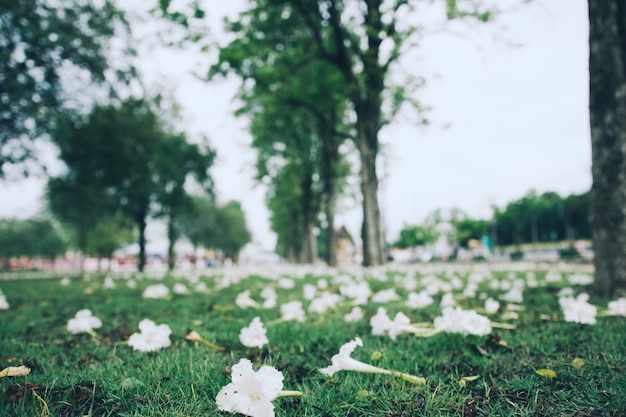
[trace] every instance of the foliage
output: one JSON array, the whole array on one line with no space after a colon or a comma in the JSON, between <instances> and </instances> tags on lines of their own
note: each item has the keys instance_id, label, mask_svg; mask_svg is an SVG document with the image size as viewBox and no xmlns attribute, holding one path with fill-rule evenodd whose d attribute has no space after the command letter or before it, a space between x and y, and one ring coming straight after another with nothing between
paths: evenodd
<instances>
[{"instance_id":1,"label":"foliage","mask_svg":"<svg viewBox=\"0 0 626 417\"><path fill-rule=\"evenodd\" d=\"M591 238L590 217L590 193L573 194L563 198L553 192L546 192L540 195L534 191L530 191L520 199L508 203L504 209L495 209L492 226L493 235L497 238L493 245L506 245L537 242L550 242Z\"/></svg>"},{"instance_id":2,"label":"foliage","mask_svg":"<svg viewBox=\"0 0 626 417\"><path fill-rule=\"evenodd\" d=\"M36 157L36 148L33 140L52 131L58 113L63 110L67 101L72 99L64 93L63 79L70 73L76 78L89 79L94 82L104 82L109 65L106 57L110 40L125 23L122 13L117 9L113 1L71 0L52 1L44 0L3 0L0 9L0 101L4 109L0 113L0 178L6 176L9 166L23 167L26 173L32 166L22 165Z\"/></svg>"},{"instance_id":3,"label":"foliage","mask_svg":"<svg viewBox=\"0 0 626 417\"><path fill-rule=\"evenodd\" d=\"M49 218L42 217L23 220L13 219L0 219L0 258L8 259L7 258L24 256L29 257L39 257L53 259L64 253L69 247L61 227Z\"/></svg>"},{"instance_id":4,"label":"foliage","mask_svg":"<svg viewBox=\"0 0 626 417\"><path fill-rule=\"evenodd\" d=\"M233 73L243 79L239 95L243 103L237 114L251 116L252 146L258 150L257 166L257 179L269 186L268 205L272 214L272 229L278 235L277 251L294 262L312 263L317 259L313 231L322 210L326 219L325 227L331 229L325 246L335 247L334 230L334 207L344 179L348 172L339 150L345 138L343 122L347 108L345 85L340 75L332 65L317 59L317 53L308 40L307 34L302 29L305 22L295 15L285 18L284 7L271 2L262 2L244 12L236 22L228 22L227 29L235 37L228 45L221 47L219 61L211 67L210 75ZM335 251L327 251L328 264L336 263ZM289 223L282 221L286 216L293 220Z\"/></svg>"},{"instance_id":5,"label":"foliage","mask_svg":"<svg viewBox=\"0 0 626 417\"><path fill-rule=\"evenodd\" d=\"M247 227L244 213L239 202L235 201L230 201L224 205L218 208L216 212L216 231L215 229L213 244L209 247L222 250L227 257L233 258L237 258L240 251L245 245L251 241L251 235Z\"/></svg>"},{"instance_id":6,"label":"foliage","mask_svg":"<svg viewBox=\"0 0 626 417\"><path fill-rule=\"evenodd\" d=\"M63 119L55 139L61 151L61 157L67 168L65 175L50 182L51 203L56 213L86 234L92 231L105 214L114 214L120 211L137 226L140 251L139 262L140 270L145 264L145 229L149 216L160 214L168 217L173 225L176 214L186 199L185 183L190 176L195 177L199 185L205 189L213 187L208 171L214 160L215 153L206 145L188 143L185 135L173 132L163 121L163 116L159 115L159 99L129 99L118 104L95 106L89 115ZM175 240L175 233L170 233L172 247Z\"/></svg>"},{"instance_id":7,"label":"foliage","mask_svg":"<svg viewBox=\"0 0 626 417\"><path fill-rule=\"evenodd\" d=\"M331 416L505 416L536 415L549 416L621 416L626 408L626 379L623 343L626 321L623 317L603 317L594 325L564 322L559 311L558 292L582 273L577 271L559 273L556 269L524 271L473 269L451 271L430 266L426 269L373 271L355 270L353 275L339 270L265 268L249 275L237 270L220 270L208 275L167 276L158 280L166 286L203 284L214 290L173 295L168 301L141 298L144 289L156 281L142 274L131 277L138 288L127 287L128 278L109 274L117 285L113 290L105 288L103 276L94 275L88 280L73 279L69 286L60 286L59 279L3 281L0 285L12 308L1 311L0 334L9 336L0 338L0 363L4 366L27 365L32 371L28 377L0 378L0 410L4 415L19 416L50 415L158 415L162 416L229 415L218 411L214 400L220 389L231 381L229 371L240 358L248 358L256 369L268 364L283 372L285 389L300 390L306 394L298 399L283 398L275 401L276 415ZM368 320L380 305L372 302L362 306L367 318L349 324L342 317L353 307L340 303L327 313L308 313L304 322L271 322L280 317L280 305L302 297L303 286L325 280L333 293L347 277L357 278L376 290L394 288L403 300L408 294L395 278L414 278L420 288L436 275L451 289L483 275L479 291L496 298L505 294L490 283L506 284L534 277L541 286L525 289L523 306L513 330L496 329L486 337L439 334L427 339L402 334L396 340L372 334ZM353 353L355 359L389 369L399 370L426 378L426 386L417 386L389 376L341 372L329 379L319 372L342 345L359 335L364 345ZM173 332L171 347L152 353L133 351L125 342L145 317L170 326ZM89 308L104 322L94 338L87 334L69 334L65 323L82 308ZM240 309L234 305L236 296L247 289L255 299L266 286L277 290L278 306L265 309ZM265 324L270 345L259 348L247 348L238 341L238 333L258 315ZM403 310L413 322L431 321L441 310L438 304L417 310L406 309L400 301L384 304L391 315ZM221 352L183 337L193 328L206 339L226 348ZM465 309L480 309L482 301L472 297L463 297L461 288L452 290ZM289 290L278 286L279 279L292 278L296 286ZM505 321L505 309L490 317L495 321ZM560 281L547 284L547 275L560 274ZM593 297L589 300L597 305L606 305L606 299ZM575 291L588 291L588 286L573 285Z\"/></svg>"},{"instance_id":8,"label":"foliage","mask_svg":"<svg viewBox=\"0 0 626 417\"><path fill-rule=\"evenodd\" d=\"M217 205L212 197L193 195L176 220L176 227L192 244L194 248L201 247L223 251L225 256L236 259L241 249L251 241L251 235L247 227L244 213L239 202L231 201L222 206Z\"/></svg>"},{"instance_id":9,"label":"foliage","mask_svg":"<svg viewBox=\"0 0 626 417\"><path fill-rule=\"evenodd\" d=\"M433 227L424 225L410 225L404 227L400 232L400 237L394 244L395 247L402 248L413 248L417 246L429 245L435 242L439 235Z\"/></svg>"}]
</instances>

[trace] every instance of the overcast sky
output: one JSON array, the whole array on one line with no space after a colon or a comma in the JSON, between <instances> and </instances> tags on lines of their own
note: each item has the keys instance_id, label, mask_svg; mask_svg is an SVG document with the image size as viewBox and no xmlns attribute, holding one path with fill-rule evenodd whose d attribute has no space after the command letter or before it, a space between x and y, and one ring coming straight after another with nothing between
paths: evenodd
<instances>
[{"instance_id":1,"label":"overcast sky","mask_svg":"<svg viewBox=\"0 0 626 417\"><path fill-rule=\"evenodd\" d=\"M491 32L483 30L468 38L443 34L432 35L420 46L419 53L404 61L403 69L426 77L428 85L418 94L423 103L432 107L429 127L414 127L409 114L404 114L392 125L385 128L380 135L384 156L379 175L388 174L381 186L381 206L389 240L395 240L403 225L420 223L428 213L436 209L460 208L475 218L490 218L492 204L501 207L534 189L539 192L555 191L562 195L587 191L591 185L591 158L588 107L588 33L587 2L583 0L535 0L535 4L515 11L498 21ZM221 202L234 199L242 202L255 241L267 249L273 249L274 237L269 228L267 210L264 204L265 190L252 181L255 153L249 149L250 138L246 131L245 120L237 120L231 115L236 106L232 99L237 87L236 80L207 84L188 74L194 69L205 67L209 60L206 56L182 52L172 53L151 46L142 61L148 83L158 83L173 91L184 109L187 129L193 133L206 132L218 154L218 161L212 170ZM28 216L38 212L43 187L40 181L31 180L0 187L0 216ZM344 207L338 218L338 226L345 224L356 237L360 233L361 207ZM233 15L240 2L222 2L224 12ZM506 31L498 42L492 36L500 26L506 26ZM211 8L215 22L220 22L216 10ZM511 42L523 45L515 48Z\"/></svg>"}]
</instances>

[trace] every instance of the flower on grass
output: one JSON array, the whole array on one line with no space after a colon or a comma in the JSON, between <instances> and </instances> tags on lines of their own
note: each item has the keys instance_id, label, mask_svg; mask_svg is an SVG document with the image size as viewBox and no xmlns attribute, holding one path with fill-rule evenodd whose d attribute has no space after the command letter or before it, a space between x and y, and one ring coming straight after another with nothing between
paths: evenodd
<instances>
[{"instance_id":1,"label":"flower on grass","mask_svg":"<svg viewBox=\"0 0 626 417\"><path fill-rule=\"evenodd\" d=\"M575 298L571 296L559 297L559 303L564 315L565 321L586 324L595 324L596 322L597 308L594 306L588 303L589 295L584 293Z\"/></svg>"},{"instance_id":2,"label":"flower on grass","mask_svg":"<svg viewBox=\"0 0 626 417\"><path fill-rule=\"evenodd\" d=\"M485 300L485 305L484 307L486 312L490 314L496 313L500 308L500 303L496 300L490 297Z\"/></svg>"},{"instance_id":3,"label":"flower on grass","mask_svg":"<svg viewBox=\"0 0 626 417\"><path fill-rule=\"evenodd\" d=\"M185 284L178 282L180 283L175 283L172 289L174 293L181 295L186 294L189 292L187 286L186 288Z\"/></svg>"},{"instance_id":4,"label":"flower on grass","mask_svg":"<svg viewBox=\"0 0 626 417\"><path fill-rule=\"evenodd\" d=\"M6 297L2 292L0 289L0 310L4 310L9 309L10 306Z\"/></svg>"},{"instance_id":5,"label":"flower on grass","mask_svg":"<svg viewBox=\"0 0 626 417\"><path fill-rule=\"evenodd\" d=\"M100 328L102 325L102 321L97 317L93 316L91 310L87 309L84 309L77 312L74 318L70 319L67 324L67 329L70 333L74 334L81 333L88 333L93 334L93 329Z\"/></svg>"},{"instance_id":6,"label":"flower on grass","mask_svg":"<svg viewBox=\"0 0 626 417\"><path fill-rule=\"evenodd\" d=\"M355 322L361 320L364 316L363 310L358 306L354 306L350 312L344 315L344 320L347 322Z\"/></svg>"},{"instance_id":7,"label":"flower on grass","mask_svg":"<svg viewBox=\"0 0 626 417\"><path fill-rule=\"evenodd\" d=\"M353 359L351 355L357 346L363 346L362 340L358 337L353 340L344 344L340 349L339 353L333 356L331 359L332 364L327 367L319 369L321 373L327 376L333 376L336 372L343 371L352 371L368 373L385 374L391 375L402 378L406 381L418 384L425 384L425 379L421 377L381 368Z\"/></svg>"},{"instance_id":8,"label":"flower on grass","mask_svg":"<svg viewBox=\"0 0 626 417\"><path fill-rule=\"evenodd\" d=\"M217 345L201 337L200 335L197 331L193 330L192 329L185 337L186 340L192 341L196 341L204 344L214 349L219 350L224 350L225 348Z\"/></svg>"},{"instance_id":9,"label":"flower on grass","mask_svg":"<svg viewBox=\"0 0 626 417\"><path fill-rule=\"evenodd\" d=\"M421 291L417 293L416 292L412 292L408 294L408 298L405 304L407 308L415 309L419 309L430 305L435 301L426 291Z\"/></svg>"},{"instance_id":10,"label":"flower on grass","mask_svg":"<svg viewBox=\"0 0 626 417\"><path fill-rule=\"evenodd\" d=\"M133 349L145 352L151 352L171 345L170 336L172 332L170 328L167 324L161 324L157 326L155 322L149 319L144 319L138 325L140 332L131 335L128 341L129 346L133 347Z\"/></svg>"},{"instance_id":11,"label":"flower on grass","mask_svg":"<svg viewBox=\"0 0 626 417\"><path fill-rule=\"evenodd\" d=\"M310 304L308 310L311 313L323 313L336 307L337 303L338 303L343 299L339 294L331 293L327 291L323 291L318 297L313 299Z\"/></svg>"},{"instance_id":12,"label":"flower on grass","mask_svg":"<svg viewBox=\"0 0 626 417\"><path fill-rule=\"evenodd\" d=\"M217 395L216 402L219 410L234 413L239 413L253 417L274 417L274 406L271 402L277 398L285 396L298 396L303 394L299 391L282 391L283 385L283 373L270 366L262 366L256 373L252 368L252 364L250 360L242 358L239 362L232 367L232 382L223 387Z\"/></svg>"},{"instance_id":13,"label":"flower on grass","mask_svg":"<svg viewBox=\"0 0 626 417\"><path fill-rule=\"evenodd\" d=\"M387 333L393 341L399 335L405 333L415 333L416 328L411 325L410 320L404 313L398 312L392 321L387 314L385 307L379 307L376 314L370 318L370 323L372 330L372 335L382 335Z\"/></svg>"},{"instance_id":14,"label":"flower on grass","mask_svg":"<svg viewBox=\"0 0 626 417\"><path fill-rule=\"evenodd\" d=\"M260 317L256 316L252 321L248 327L245 327L240 330L239 337L240 340L243 345L249 347L256 347L260 348L269 343L269 341L266 335L267 331L261 321Z\"/></svg>"},{"instance_id":15,"label":"flower on grass","mask_svg":"<svg viewBox=\"0 0 626 417\"><path fill-rule=\"evenodd\" d=\"M103 288L108 289L113 289L117 286L116 285L112 277L110 276L106 276L104 280L103 287Z\"/></svg>"},{"instance_id":16,"label":"flower on grass","mask_svg":"<svg viewBox=\"0 0 626 417\"><path fill-rule=\"evenodd\" d=\"M259 303L258 303L251 298L250 294L250 290L246 290L242 292L236 297L235 304L240 308L245 309L249 307L255 308L259 308Z\"/></svg>"},{"instance_id":17,"label":"flower on grass","mask_svg":"<svg viewBox=\"0 0 626 417\"><path fill-rule=\"evenodd\" d=\"M604 314L608 315L621 316L625 316L626 318L626 297L622 297L608 303L608 311Z\"/></svg>"},{"instance_id":18,"label":"flower on grass","mask_svg":"<svg viewBox=\"0 0 626 417\"><path fill-rule=\"evenodd\" d=\"M155 299L159 299L168 297L169 293L169 288L163 284L157 284L153 285L147 286L142 295L143 298Z\"/></svg>"},{"instance_id":19,"label":"flower on grass","mask_svg":"<svg viewBox=\"0 0 626 417\"><path fill-rule=\"evenodd\" d=\"M302 302L297 300L282 304L280 308L281 314L281 319L284 321L292 321L305 322L305 312L303 308Z\"/></svg>"},{"instance_id":20,"label":"flower on grass","mask_svg":"<svg viewBox=\"0 0 626 417\"><path fill-rule=\"evenodd\" d=\"M436 330L452 333L460 333L464 335L472 334L473 335L486 335L491 333L492 328L491 321L486 317L479 314L472 310L464 310L460 308L447 307L442 310L442 316L435 318L433 323Z\"/></svg>"},{"instance_id":21,"label":"flower on grass","mask_svg":"<svg viewBox=\"0 0 626 417\"><path fill-rule=\"evenodd\" d=\"M260 295L262 299L263 297L263 307L266 308L272 308L276 307L277 303L277 299L278 297L276 292L274 288L270 287L266 287L261 291Z\"/></svg>"},{"instance_id":22,"label":"flower on grass","mask_svg":"<svg viewBox=\"0 0 626 417\"><path fill-rule=\"evenodd\" d=\"M371 301L375 303L385 303L399 299L399 297L394 288L390 288L388 289L379 291L372 296Z\"/></svg>"}]
</instances>

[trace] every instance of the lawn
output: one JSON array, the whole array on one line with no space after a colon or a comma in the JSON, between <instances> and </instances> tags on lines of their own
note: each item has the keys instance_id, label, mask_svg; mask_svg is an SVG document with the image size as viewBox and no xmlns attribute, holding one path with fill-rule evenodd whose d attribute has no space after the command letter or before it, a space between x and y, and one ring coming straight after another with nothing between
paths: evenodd
<instances>
[{"instance_id":1,"label":"lawn","mask_svg":"<svg viewBox=\"0 0 626 417\"><path fill-rule=\"evenodd\" d=\"M179 272L163 276L135 275L131 276L93 275L83 279L76 277L0 281L0 289L10 307L0 311L0 368L26 366L30 374L0 378L0 414L8 416L163 416L234 415L218 409L216 396L229 383L242 358L250 361L255 372L265 366L283 373L283 390L299 391L303 394L273 399L275 416L561 416L626 416L626 316L605 316L609 300L591 297L587 302L598 307L594 325L567 321L558 297L574 298L590 291L591 274L557 266L528 269L479 264L474 266L436 265L389 266L378 269L271 266ZM448 304L489 318L490 330L477 335L433 331L433 324ZM397 376L341 370L329 376L322 373L344 344L358 338L363 342L350 355L356 361L425 379L425 384L415 384ZM170 327L170 345L151 352L135 350L128 342L144 318ZM413 324L395 329L415 329L411 332L373 334L371 318L381 313L380 307L392 319L400 312ZM89 309L103 324L89 333L70 333L67 323L82 309ZM240 331L249 326L258 316L268 339L259 346L245 346L240 338ZM281 306L299 301L304 311L291 315L304 321L281 320ZM157 285L168 290L163 298L144 298L144 291ZM220 349L184 337L192 330ZM500 304L497 311L486 307L487 298ZM415 305L415 294L422 295L420 306ZM345 315L352 312L356 321L347 321ZM358 304L362 318L352 309Z\"/></svg>"}]
</instances>

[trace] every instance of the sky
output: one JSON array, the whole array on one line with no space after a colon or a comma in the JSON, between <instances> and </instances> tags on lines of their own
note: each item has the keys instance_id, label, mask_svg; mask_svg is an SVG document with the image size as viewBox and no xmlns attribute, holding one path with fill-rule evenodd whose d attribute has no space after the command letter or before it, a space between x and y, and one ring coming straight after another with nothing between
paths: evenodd
<instances>
[{"instance_id":1,"label":"sky","mask_svg":"<svg viewBox=\"0 0 626 417\"><path fill-rule=\"evenodd\" d=\"M403 226L421 223L432 210L460 208L473 218L490 218L493 206L502 207L533 189L538 192L555 191L563 196L588 191L591 185L591 152L588 109L588 36L587 2L583 0L535 0L533 4L511 11L491 25L458 35L447 33L432 34L402 62L401 69L425 77L427 85L417 93L420 100L432 109L428 114L429 126L415 126L411 113L404 113L380 132L381 155L379 167L381 211L388 241L395 240ZM271 251L276 240L269 226L269 214L264 201L267 190L253 181L255 154L249 145L252 140L246 130L246 121L232 116L237 106L233 99L238 87L236 79L206 83L190 73L206 69L211 57L186 50L173 52L147 40L142 49L141 67L148 85L160 85L173 93L182 107L185 129L192 134L206 134L219 155L212 171L219 201L239 200L242 204L255 245ZM28 217L41 210L43 187L42 180L32 179L9 184L0 184L0 217ZM344 225L358 239L362 216L360 204L343 203L335 226ZM222 14L234 16L244 1L220 2L220 9L210 8L214 34L218 32ZM155 226L149 238L159 240L159 228ZM134 0L137 5L144 4L143 0Z\"/></svg>"}]
</instances>

